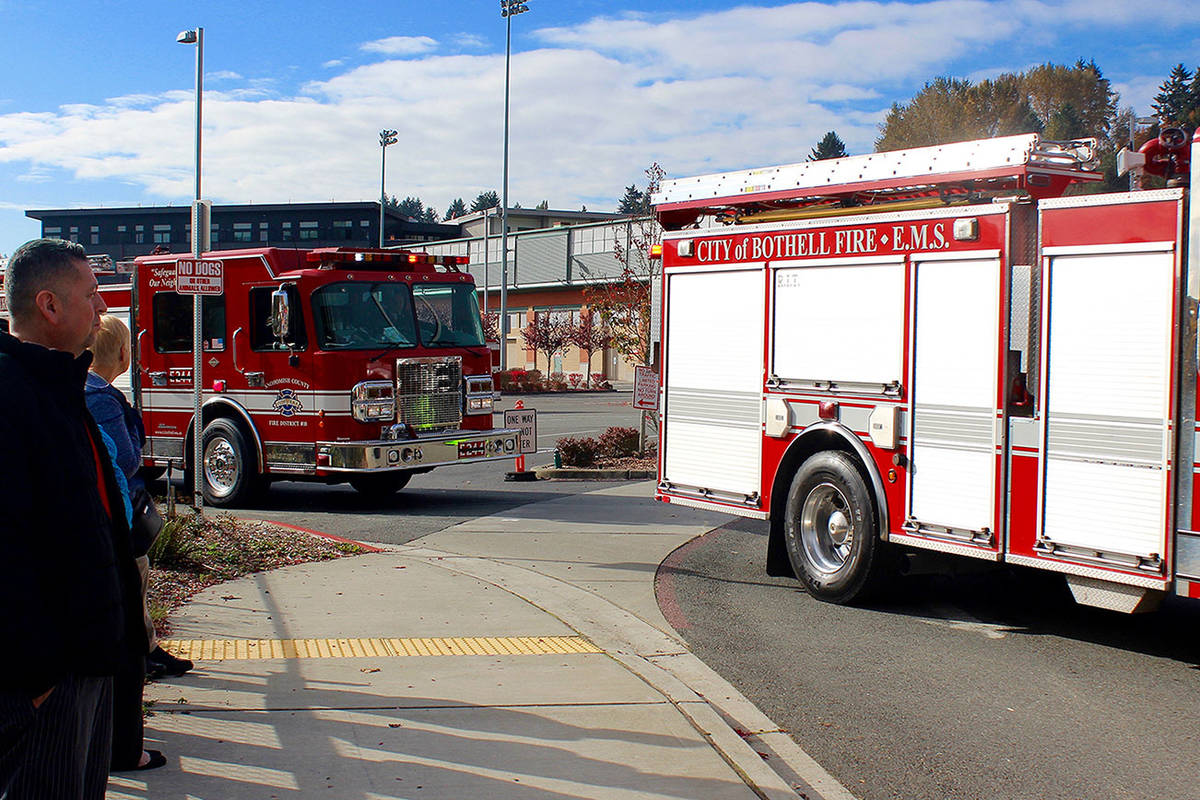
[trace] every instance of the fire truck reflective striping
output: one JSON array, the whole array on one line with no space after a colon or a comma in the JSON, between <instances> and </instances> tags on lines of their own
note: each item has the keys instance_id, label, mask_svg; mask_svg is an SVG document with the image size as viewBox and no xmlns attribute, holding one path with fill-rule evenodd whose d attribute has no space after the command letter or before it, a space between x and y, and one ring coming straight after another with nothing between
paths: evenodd
<instances>
[{"instance_id":1,"label":"fire truck reflective striping","mask_svg":"<svg viewBox=\"0 0 1200 800\"><path fill-rule=\"evenodd\" d=\"M1147 610L1169 589L1191 597L1200 571L1200 430L1196 416L1196 308L1200 306L1200 215L1185 186L1103 195L1062 196L1069 185L1100 179L1091 142L1054 143L1029 135L665 181L654 200L663 235L659 500L773 520L766 559L771 574L793 573L820 600L849 603L882 582L890 550L931 550L1061 572L1079 601L1122 611ZM1175 146L1174 157L1184 165L1192 152Z\"/></svg>"}]
</instances>

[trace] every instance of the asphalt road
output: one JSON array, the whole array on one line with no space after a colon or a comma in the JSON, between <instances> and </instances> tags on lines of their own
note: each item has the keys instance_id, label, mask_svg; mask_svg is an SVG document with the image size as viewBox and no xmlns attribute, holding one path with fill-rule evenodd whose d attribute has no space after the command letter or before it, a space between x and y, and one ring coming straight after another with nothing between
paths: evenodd
<instances>
[{"instance_id":1,"label":"asphalt road","mask_svg":"<svg viewBox=\"0 0 1200 800\"><path fill-rule=\"evenodd\" d=\"M505 473L515 470L513 458L483 463L442 467L414 477L407 487L383 501L370 501L347 484L331 485L290 481L274 482L267 494L236 510L239 516L274 520L366 541L401 544L476 517L494 514L524 504L593 488L595 484L565 481L506 482ZM565 436L597 436L611 426L638 427L641 412L633 409L631 391L595 393L505 395L497 405L498 412L513 408L517 400L538 411L538 454L526 456L526 469L551 463L556 440ZM503 413L496 413L496 426L503 426Z\"/></svg>"},{"instance_id":2,"label":"asphalt road","mask_svg":"<svg viewBox=\"0 0 1200 800\"><path fill-rule=\"evenodd\" d=\"M659 603L696 653L743 692L854 793L867 800L965 798L1103 799L1192 798L1200 797L1200 636L1200 605L1174 599L1155 615L1127 616L1075 606L1060 583L1042 573L995 568L950 576L908 578L883 602L864 608L837 607L813 600L791 579L768 578L763 571L767 523L740 519L675 551L659 572Z\"/></svg>"},{"instance_id":3,"label":"asphalt road","mask_svg":"<svg viewBox=\"0 0 1200 800\"><path fill-rule=\"evenodd\" d=\"M1175 600L1155 615L1130 617L1075 606L1053 576L1026 571L982 569L950 576L908 578L883 602L864 608L835 607L812 600L790 579L769 578L764 574L765 523L738 519L672 553L659 573L659 605L697 654L795 737L798 744L863 800L967 798L1045 798L1054 800L1200 798L1200 747L1195 746L1200 710L1200 606ZM596 483L571 481L506 482L507 461L435 469L384 502L372 502L348 487L284 482L239 515L283 521L368 541L404 543L465 521L539 500L598 488ZM637 426L638 414L624 394L520 396L539 412L539 454L527 458L530 467L551 462L555 440L562 436L597 435L611 425ZM499 406L510 409L518 396L509 396Z\"/></svg>"}]
</instances>

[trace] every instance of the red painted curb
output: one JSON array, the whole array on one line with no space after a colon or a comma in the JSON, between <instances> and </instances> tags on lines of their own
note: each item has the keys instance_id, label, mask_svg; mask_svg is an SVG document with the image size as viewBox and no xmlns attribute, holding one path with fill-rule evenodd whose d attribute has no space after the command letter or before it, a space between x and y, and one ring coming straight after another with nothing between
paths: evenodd
<instances>
[{"instance_id":1,"label":"red painted curb","mask_svg":"<svg viewBox=\"0 0 1200 800\"><path fill-rule=\"evenodd\" d=\"M354 540L332 534L303 527L287 523L264 519L251 519L247 518L246 521L260 522L300 532L306 533L321 538L357 546L368 552L384 552L383 549Z\"/></svg>"}]
</instances>

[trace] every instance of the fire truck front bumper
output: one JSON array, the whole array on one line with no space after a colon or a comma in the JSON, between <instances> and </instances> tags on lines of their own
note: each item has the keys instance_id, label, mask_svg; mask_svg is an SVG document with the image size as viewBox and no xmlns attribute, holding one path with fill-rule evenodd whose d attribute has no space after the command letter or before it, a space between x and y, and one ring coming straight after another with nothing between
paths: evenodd
<instances>
[{"instance_id":1,"label":"fire truck front bumper","mask_svg":"<svg viewBox=\"0 0 1200 800\"><path fill-rule=\"evenodd\" d=\"M514 428L484 431L459 431L407 440L380 440L352 442L318 442L316 446L317 472L338 473L357 473L414 469L425 469L444 465L493 460L520 455L519 431Z\"/></svg>"}]
</instances>

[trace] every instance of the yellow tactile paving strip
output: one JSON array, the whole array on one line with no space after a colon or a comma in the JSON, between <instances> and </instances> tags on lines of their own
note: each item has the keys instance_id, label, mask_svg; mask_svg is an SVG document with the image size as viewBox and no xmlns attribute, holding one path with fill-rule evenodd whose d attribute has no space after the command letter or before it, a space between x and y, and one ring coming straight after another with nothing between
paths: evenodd
<instances>
[{"instance_id":1,"label":"yellow tactile paving strip","mask_svg":"<svg viewBox=\"0 0 1200 800\"><path fill-rule=\"evenodd\" d=\"M570 654L599 653L604 652L582 636L548 636L544 637L449 637L427 638L330 638L308 639L222 639L162 640L159 644L174 655L196 661L287 659L400 657L409 656L472 656Z\"/></svg>"}]
</instances>

